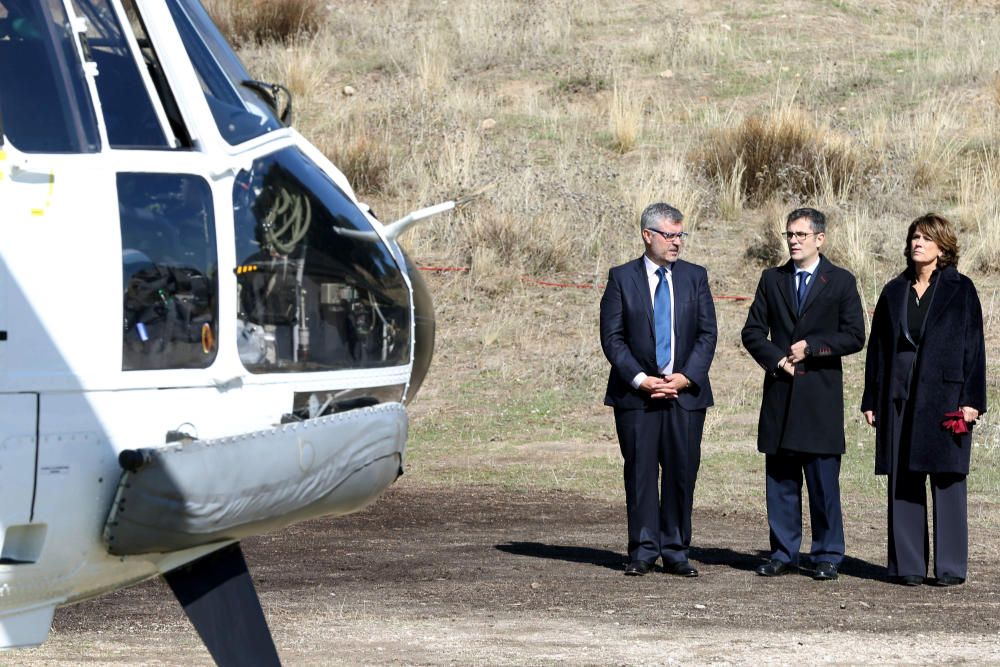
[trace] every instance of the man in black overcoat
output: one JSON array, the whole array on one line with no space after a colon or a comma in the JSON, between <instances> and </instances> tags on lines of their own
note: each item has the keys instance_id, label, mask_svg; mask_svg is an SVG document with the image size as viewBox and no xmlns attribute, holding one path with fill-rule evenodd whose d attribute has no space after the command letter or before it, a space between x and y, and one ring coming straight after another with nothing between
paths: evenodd
<instances>
[{"instance_id":1,"label":"man in black overcoat","mask_svg":"<svg viewBox=\"0 0 1000 667\"><path fill-rule=\"evenodd\" d=\"M616 429L623 458L628 525L628 562L625 575L646 575L660 556L667 574L690 577L699 575L688 559L694 487L700 462L700 445L707 408L714 403L708 374L716 346L717 330L714 306L705 268L679 259L685 236L682 212L666 203L648 205L641 217L641 233L645 248L644 256L611 269L600 307L600 333L602 347L611 367L604 404L614 407Z\"/></svg>"},{"instance_id":2,"label":"man in black overcoat","mask_svg":"<svg viewBox=\"0 0 1000 667\"><path fill-rule=\"evenodd\" d=\"M842 369L841 357L860 351L864 344L864 318L854 276L819 254L825 240L825 216L813 208L799 208L788 214L785 234L791 259L781 266L763 271L742 334L743 345L766 372L758 428L758 450L765 454L766 494L771 553L768 561L756 569L760 576L776 576L797 570L802 533L801 504L803 475L807 484L812 532L811 558L815 580L836 580L845 549L839 485L840 459L845 450Z\"/></svg>"}]
</instances>

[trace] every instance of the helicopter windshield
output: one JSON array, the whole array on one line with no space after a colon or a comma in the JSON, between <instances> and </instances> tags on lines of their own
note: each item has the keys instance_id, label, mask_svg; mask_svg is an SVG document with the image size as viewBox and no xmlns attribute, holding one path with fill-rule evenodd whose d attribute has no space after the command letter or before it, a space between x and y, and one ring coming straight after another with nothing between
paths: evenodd
<instances>
[{"instance_id":1,"label":"helicopter windshield","mask_svg":"<svg viewBox=\"0 0 1000 667\"><path fill-rule=\"evenodd\" d=\"M0 119L4 136L21 151L32 153L61 153L94 152L100 150L96 117L87 90L87 84L63 4L56 0L0 0Z\"/></svg>"},{"instance_id":2,"label":"helicopter windshield","mask_svg":"<svg viewBox=\"0 0 1000 667\"><path fill-rule=\"evenodd\" d=\"M195 0L168 0L167 5L174 18L182 40L201 81L203 91L220 133L229 144L235 145L280 128L282 124L261 97L241 83L251 78L199 2Z\"/></svg>"},{"instance_id":3,"label":"helicopter windshield","mask_svg":"<svg viewBox=\"0 0 1000 667\"><path fill-rule=\"evenodd\" d=\"M253 373L316 371L403 365L410 361L410 319L409 294L396 261L376 236L368 220L345 194L298 149L289 148L255 161L250 169L238 173L234 186L239 317L237 346L245 367Z\"/></svg>"}]
</instances>

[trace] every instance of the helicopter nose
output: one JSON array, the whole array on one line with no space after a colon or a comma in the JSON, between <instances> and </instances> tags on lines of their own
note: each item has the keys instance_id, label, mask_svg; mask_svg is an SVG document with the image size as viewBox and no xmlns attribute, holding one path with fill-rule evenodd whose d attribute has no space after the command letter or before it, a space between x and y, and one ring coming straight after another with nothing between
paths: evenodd
<instances>
[{"instance_id":1,"label":"helicopter nose","mask_svg":"<svg viewBox=\"0 0 1000 667\"><path fill-rule=\"evenodd\" d=\"M408 256L403 252L413 291L415 326L415 344L413 366L410 382L404 398L404 403L409 404L415 396L426 376L430 366L434 348L435 330L435 321L433 304L430 292L419 270Z\"/></svg>"}]
</instances>

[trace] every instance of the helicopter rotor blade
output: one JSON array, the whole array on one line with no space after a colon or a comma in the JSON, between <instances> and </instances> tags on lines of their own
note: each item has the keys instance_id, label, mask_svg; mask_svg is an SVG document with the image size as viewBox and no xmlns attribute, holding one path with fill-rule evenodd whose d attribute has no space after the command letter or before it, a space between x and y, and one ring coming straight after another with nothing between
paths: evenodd
<instances>
[{"instance_id":1,"label":"helicopter rotor blade","mask_svg":"<svg viewBox=\"0 0 1000 667\"><path fill-rule=\"evenodd\" d=\"M239 543L235 543L168 572L163 576L199 634L217 665L223 667L231 665L280 666L280 661Z\"/></svg>"}]
</instances>

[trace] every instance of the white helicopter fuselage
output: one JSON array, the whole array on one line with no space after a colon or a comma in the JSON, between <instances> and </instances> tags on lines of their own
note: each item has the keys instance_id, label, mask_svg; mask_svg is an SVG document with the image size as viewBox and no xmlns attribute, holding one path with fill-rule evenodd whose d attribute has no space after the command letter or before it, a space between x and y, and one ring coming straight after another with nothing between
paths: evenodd
<instances>
[{"instance_id":1,"label":"white helicopter fuselage","mask_svg":"<svg viewBox=\"0 0 1000 667\"><path fill-rule=\"evenodd\" d=\"M0 65L0 112L4 140L0 150L0 568L0 647L44 642L55 608L161 574L247 535L314 515L354 511L373 499L399 475L406 439L404 403L418 387L429 360L427 329L421 332L421 283L384 227L361 206L341 172L252 93L219 60L216 35L198 32L198 3L187 0L0 0L0 12L28 14L0 37L0 60L54 38L52 67L80 81L59 81L59 93L84 100L64 106L69 144L50 149L27 109L11 109L12 88L27 95L43 85L9 83L14 76L39 76ZM143 132L163 142L157 146L129 145L121 97L142 98L147 114ZM243 105L237 122L228 125L214 87L228 82ZM133 63L138 76L109 82L111 67ZM25 105L47 105L49 90ZM166 471L145 487L141 475ZM79 56L78 67L65 63L67 52ZM204 40L200 61L192 39Z\"/></svg>"}]
</instances>

